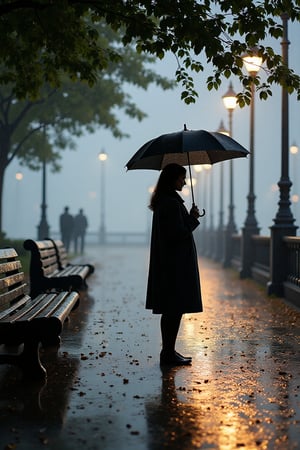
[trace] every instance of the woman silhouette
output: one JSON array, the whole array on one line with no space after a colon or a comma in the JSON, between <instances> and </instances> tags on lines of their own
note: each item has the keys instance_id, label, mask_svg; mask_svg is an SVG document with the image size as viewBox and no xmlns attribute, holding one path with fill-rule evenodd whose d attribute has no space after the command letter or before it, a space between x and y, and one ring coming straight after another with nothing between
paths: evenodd
<instances>
[{"instance_id":1,"label":"woman silhouette","mask_svg":"<svg viewBox=\"0 0 300 450\"><path fill-rule=\"evenodd\" d=\"M183 314L201 312L202 308L201 292L196 249L192 232L199 224L199 210L194 204L189 213L184 205L184 201L176 191L181 191L185 183L186 169L178 164L168 164L161 172L149 206L153 213L149 268L146 305L146 309L152 309L153 314L161 314L161 327L162 347L160 358L160 364L179 365L191 364L191 358L180 355L175 349L176 340Z\"/></svg>"}]
</instances>

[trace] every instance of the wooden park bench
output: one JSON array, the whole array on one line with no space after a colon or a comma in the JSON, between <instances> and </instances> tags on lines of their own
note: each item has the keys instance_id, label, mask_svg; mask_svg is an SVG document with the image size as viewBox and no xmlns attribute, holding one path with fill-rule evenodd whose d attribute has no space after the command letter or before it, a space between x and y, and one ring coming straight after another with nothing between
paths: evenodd
<instances>
[{"instance_id":1,"label":"wooden park bench","mask_svg":"<svg viewBox=\"0 0 300 450\"><path fill-rule=\"evenodd\" d=\"M0 363L18 365L26 378L41 379L46 378L46 369L42 366L39 355L39 346L58 346L60 342L60 336L65 321L71 312L79 303L79 294L75 292L55 292L43 293L33 298L27 294L28 287L25 281L21 263L14 248L0 249L0 344L5 346L5 350L14 347L14 351L6 353L0 353Z\"/></svg>"},{"instance_id":2,"label":"wooden park bench","mask_svg":"<svg viewBox=\"0 0 300 450\"><path fill-rule=\"evenodd\" d=\"M71 274L80 274L81 276L86 278L94 272L94 266L88 263L78 264L74 264L69 262L67 251L62 241L58 239L59 240L55 240L48 238L46 239L49 240L54 244L56 250L59 269L68 271Z\"/></svg>"},{"instance_id":3,"label":"wooden park bench","mask_svg":"<svg viewBox=\"0 0 300 450\"><path fill-rule=\"evenodd\" d=\"M30 239L24 241L23 247L31 252L30 269L30 292L31 296L35 296L50 289L71 290L79 291L87 287L86 279L91 272L91 267L89 265L73 266L69 265L63 266L63 262L59 261L59 253L53 241L49 239L38 241Z\"/></svg>"}]
</instances>

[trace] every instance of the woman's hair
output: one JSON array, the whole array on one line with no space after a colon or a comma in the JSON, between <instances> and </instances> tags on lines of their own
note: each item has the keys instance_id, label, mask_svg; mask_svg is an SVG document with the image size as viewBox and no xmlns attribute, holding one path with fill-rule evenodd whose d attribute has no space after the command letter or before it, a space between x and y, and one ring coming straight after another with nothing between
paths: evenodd
<instances>
[{"instance_id":1,"label":"woman's hair","mask_svg":"<svg viewBox=\"0 0 300 450\"><path fill-rule=\"evenodd\" d=\"M176 182L179 176L186 175L186 169L180 165L172 163L165 166L162 171L160 175L157 183L153 193L151 197L149 208L152 210L154 210L161 195L162 194L174 191L175 189Z\"/></svg>"}]
</instances>

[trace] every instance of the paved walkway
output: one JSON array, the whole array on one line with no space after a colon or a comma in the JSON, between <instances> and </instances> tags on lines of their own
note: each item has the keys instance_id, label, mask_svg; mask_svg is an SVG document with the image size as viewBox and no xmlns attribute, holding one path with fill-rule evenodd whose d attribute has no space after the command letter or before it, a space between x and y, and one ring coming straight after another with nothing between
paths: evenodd
<instances>
[{"instance_id":1,"label":"paved walkway","mask_svg":"<svg viewBox=\"0 0 300 450\"><path fill-rule=\"evenodd\" d=\"M58 353L47 351L41 356L48 371L48 380L45 385L25 384L19 379L19 372L15 367L0 366L0 449L33 450L37 449L66 450L84 449L89 450L183 450L206 449L230 450L239 448L283 450L300 449L300 312L276 298L268 298L259 286L248 280L239 280L237 273L231 270L222 271L219 265L208 260L199 260L205 311L201 314L186 315L182 324L177 349L193 357L193 366L161 371L158 362L160 347L159 317L144 309L148 256L148 249L139 247L100 247L87 249L84 259L96 263L96 273L90 279L88 293L64 330L62 345Z\"/></svg>"}]
</instances>

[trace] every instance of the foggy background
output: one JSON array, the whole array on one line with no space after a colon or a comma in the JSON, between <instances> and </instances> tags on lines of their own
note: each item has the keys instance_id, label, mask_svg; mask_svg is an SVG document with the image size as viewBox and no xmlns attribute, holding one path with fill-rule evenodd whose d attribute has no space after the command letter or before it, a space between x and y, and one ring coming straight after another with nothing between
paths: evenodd
<instances>
[{"instance_id":1,"label":"foggy background","mask_svg":"<svg viewBox=\"0 0 300 450\"><path fill-rule=\"evenodd\" d=\"M207 92L205 83L207 72L194 75L199 95L196 104L187 106L180 99L180 87L166 92L153 86L146 92L129 86L127 90L141 109L149 116L140 123L123 115L119 117L122 130L129 134L130 138L121 140L115 139L110 132L100 128L94 135L86 134L77 140L77 150L63 150L61 163L63 167L60 173L47 172L47 220L50 227L50 235L59 229L59 216L67 205L74 216L82 207L89 221L88 231L98 232L100 224L101 197L100 193L102 168L105 174L105 224L107 232L143 232L149 230L151 214L147 207L149 200L149 188L155 185L160 172L149 170L126 171L125 164L144 142L161 134L182 130L185 123L188 129L202 129L216 132L222 119L228 130L228 113L223 104L222 97L227 91L231 80L235 93L240 92L239 81L235 79L225 80L219 91ZM277 186L281 172L281 88L276 86L272 88L273 96L267 101L260 101L257 93L255 99L255 169L254 188L256 196L256 216L261 235L269 235L269 229L277 212L279 196ZM13 161L6 171L3 202L3 228L9 238L37 238L37 227L40 221L42 196L42 173L30 171ZM246 218L249 183L249 159L236 159L234 163L234 185L235 221L239 232ZM215 227L219 223L219 179L220 163L212 167L214 184L212 212L205 202L205 195L199 193L199 185L195 187L195 195L199 208L206 207L207 213L204 219L209 226L212 213ZM233 138L249 150L250 107L237 108L233 113ZM300 108L295 94L289 97L290 143L300 146ZM300 39L300 26L289 23L289 66L300 74L300 54L298 46ZM300 154L290 155L290 178L294 184L290 192L300 194ZM156 68L161 74L174 78L177 61L170 57L157 63ZM228 220L229 162L224 162L224 225ZM298 226L300 219L300 202L292 204L292 210ZM99 162L98 155L103 149L109 157L105 162ZM20 170L24 177L21 181L16 180L15 175ZM187 208L191 203L191 196L185 197ZM204 180L202 171L200 188L203 192ZM276 48L281 55L280 42Z\"/></svg>"}]
</instances>

